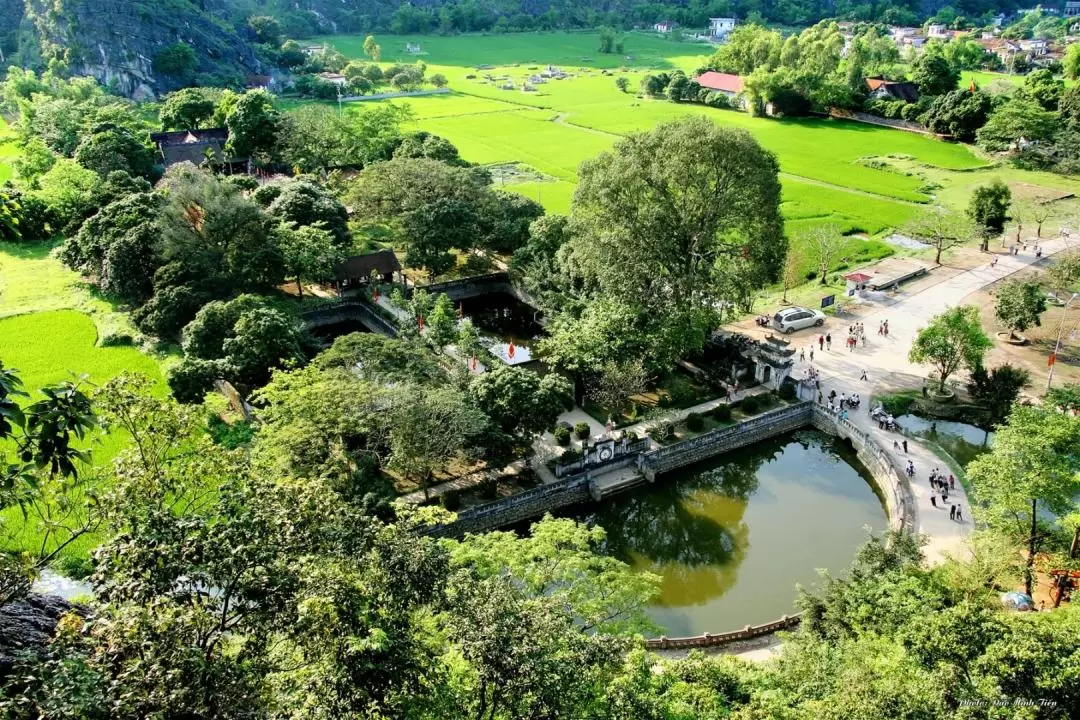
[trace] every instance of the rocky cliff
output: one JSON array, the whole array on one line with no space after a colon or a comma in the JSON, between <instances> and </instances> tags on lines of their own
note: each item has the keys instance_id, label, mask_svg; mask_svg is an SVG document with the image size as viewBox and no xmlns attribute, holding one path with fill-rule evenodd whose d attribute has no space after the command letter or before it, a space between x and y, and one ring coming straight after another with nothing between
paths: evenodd
<instances>
[{"instance_id":1,"label":"rocky cliff","mask_svg":"<svg viewBox=\"0 0 1080 720\"><path fill-rule=\"evenodd\" d=\"M53 58L65 60L73 74L90 75L124 95L138 99L149 99L198 79L203 84L229 84L242 81L245 74L261 72L262 68L250 45L227 24L206 11L204 2L184 0L25 0L25 14L35 33L41 56L46 63ZM165 73L155 66L154 58L162 51L179 43L188 44L195 53L195 65L189 77Z\"/></svg>"}]
</instances>

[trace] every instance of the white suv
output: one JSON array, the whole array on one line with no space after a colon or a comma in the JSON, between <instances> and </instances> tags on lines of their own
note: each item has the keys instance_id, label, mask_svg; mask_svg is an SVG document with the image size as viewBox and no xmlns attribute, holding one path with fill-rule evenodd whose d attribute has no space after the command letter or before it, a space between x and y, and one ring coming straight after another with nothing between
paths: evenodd
<instances>
[{"instance_id":1,"label":"white suv","mask_svg":"<svg viewBox=\"0 0 1080 720\"><path fill-rule=\"evenodd\" d=\"M773 316L772 323L777 330L789 334L795 331L813 326L820 326L824 324L825 315L819 311L796 306L779 311Z\"/></svg>"}]
</instances>

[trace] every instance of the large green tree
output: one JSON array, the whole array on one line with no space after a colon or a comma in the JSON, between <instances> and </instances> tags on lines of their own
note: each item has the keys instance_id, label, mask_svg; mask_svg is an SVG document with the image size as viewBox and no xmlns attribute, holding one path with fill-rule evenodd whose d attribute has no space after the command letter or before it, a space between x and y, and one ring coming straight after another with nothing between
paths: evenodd
<instances>
[{"instance_id":1,"label":"large green tree","mask_svg":"<svg viewBox=\"0 0 1080 720\"><path fill-rule=\"evenodd\" d=\"M609 299L630 308L657 341L645 351L650 364L663 365L702 345L706 336L719 320L717 308L732 296L732 283L758 287L777 278L787 249L779 212L778 166L775 158L744 131L721 128L705 118L693 118L660 125L651 132L635 134L617 143L615 150L583 163L571 217L571 241L561 250L566 270L577 278L593 297ZM746 261L736 278L724 272L742 260Z\"/></svg>"},{"instance_id":2,"label":"large green tree","mask_svg":"<svg viewBox=\"0 0 1080 720\"><path fill-rule=\"evenodd\" d=\"M250 90L241 95L225 117L225 123L229 131L229 138L225 147L232 156L240 158L253 157L265 158L273 155L277 150L282 122L281 113L276 109L273 96L265 90Z\"/></svg>"},{"instance_id":3,"label":"large green tree","mask_svg":"<svg viewBox=\"0 0 1080 720\"><path fill-rule=\"evenodd\" d=\"M159 112L159 117L163 130L194 130L204 126L214 113L215 104L213 96L204 89L196 88L185 88L172 93L167 96Z\"/></svg>"},{"instance_id":4,"label":"large green tree","mask_svg":"<svg viewBox=\"0 0 1080 720\"><path fill-rule=\"evenodd\" d=\"M927 363L936 370L939 390L945 392L947 379L962 368L972 370L981 366L983 357L994 344L982 329L977 306L956 306L934 317L919 331L909 351L908 358L912 363Z\"/></svg>"},{"instance_id":5,"label":"large green tree","mask_svg":"<svg viewBox=\"0 0 1080 720\"><path fill-rule=\"evenodd\" d=\"M960 74L959 70L951 64L936 45L931 45L913 62L912 73L912 80L916 85L922 95L933 96L945 95L955 90L959 82Z\"/></svg>"},{"instance_id":6,"label":"large green tree","mask_svg":"<svg viewBox=\"0 0 1080 720\"><path fill-rule=\"evenodd\" d=\"M1041 325L1040 316L1046 309L1046 294L1041 284L1035 281L1013 280L1004 283L998 288L995 306L995 317L1000 324L1009 330L1011 338L1026 330L1028 327Z\"/></svg>"}]
</instances>

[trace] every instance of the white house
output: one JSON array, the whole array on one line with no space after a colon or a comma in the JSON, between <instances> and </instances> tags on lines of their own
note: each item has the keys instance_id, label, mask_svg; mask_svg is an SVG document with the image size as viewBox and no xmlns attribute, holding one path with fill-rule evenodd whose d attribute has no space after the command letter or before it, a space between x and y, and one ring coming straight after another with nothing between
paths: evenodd
<instances>
[{"instance_id":1,"label":"white house","mask_svg":"<svg viewBox=\"0 0 1080 720\"><path fill-rule=\"evenodd\" d=\"M946 39L951 38L951 33L945 24L934 24L930 24L927 28L927 37L933 39Z\"/></svg>"},{"instance_id":2,"label":"white house","mask_svg":"<svg viewBox=\"0 0 1080 720\"><path fill-rule=\"evenodd\" d=\"M676 26L676 23L669 21L662 21L654 24L653 28L656 33L667 34L673 31Z\"/></svg>"},{"instance_id":3,"label":"white house","mask_svg":"<svg viewBox=\"0 0 1080 720\"><path fill-rule=\"evenodd\" d=\"M1080 16L1080 1L1070 0L1065 3L1064 12L1064 16L1069 17L1075 17Z\"/></svg>"},{"instance_id":4,"label":"white house","mask_svg":"<svg viewBox=\"0 0 1080 720\"><path fill-rule=\"evenodd\" d=\"M1030 40L1021 40L1019 44L1021 49L1027 52L1032 56L1038 56L1046 54L1049 50L1049 41L1045 39L1032 39Z\"/></svg>"},{"instance_id":5,"label":"white house","mask_svg":"<svg viewBox=\"0 0 1080 720\"><path fill-rule=\"evenodd\" d=\"M420 44L408 43L406 45L406 52L410 54L419 54L422 52Z\"/></svg>"},{"instance_id":6,"label":"white house","mask_svg":"<svg viewBox=\"0 0 1080 720\"><path fill-rule=\"evenodd\" d=\"M992 23L994 27L998 28L1002 27L1005 21L1006 17L1005 13L1000 13L992 19Z\"/></svg>"},{"instance_id":7,"label":"white house","mask_svg":"<svg viewBox=\"0 0 1080 720\"><path fill-rule=\"evenodd\" d=\"M709 33L710 37L717 40L725 39L734 29L737 23L736 18L726 17L719 18L710 18Z\"/></svg>"},{"instance_id":8,"label":"white house","mask_svg":"<svg viewBox=\"0 0 1080 720\"><path fill-rule=\"evenodd\" d=\"M341 87L347 84L348 80L345 76L338 73L323 72L318 74L318 77L323 80L334 84Z\"/></svg>"}]
</instances>

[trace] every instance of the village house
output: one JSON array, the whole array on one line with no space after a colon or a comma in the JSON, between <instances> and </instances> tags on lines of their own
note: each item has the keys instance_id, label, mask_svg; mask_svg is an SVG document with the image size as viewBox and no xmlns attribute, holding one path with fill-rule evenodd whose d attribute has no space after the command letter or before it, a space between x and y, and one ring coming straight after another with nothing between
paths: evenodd
<instances>
[{"instance_id":1,"label":"village house","mask_svg":"<svg viewBox=\"0 0 1080 720\"><path fill-rule=\"evenodd\" d=\"M410 54L419 54L422 52L420 44L408 43L406 45L406 52Z\"/></svg>"},{"instance_id":2,"label":"village house","mask_svg":"<svg viewBox=\"0 0 1080 720\"><path fill-rule=\"evenodd\" d=\"M952 37L951 31L943 24L930 24L926 30L926 36L931 39L941 39L946 40Z\"/></svg>"},{"instance_id":3,"label":"village house","mask_svg":"<svg viewBox=\"0 0 1080 720\"><path fill-rule=\"evenodd\" d=\"M181 162L190 162L197 166L207 163L223 167L230 172L245 172L247 165L247 158L230 158L227 163L225 145L229 137L228 128L209 128L200 130L185 130L151 133L150 138L156 147L156 161L166 168Z\"/></svg>"},{"instance_id":4,"label":"village house","mask_svg":"<svg viewBox=\"0 0 1080 720\"><path fill-rule=\"evenodd\" d=\"M918 102L919 92L914 83L903 81L893 81L878 77L872 77L865 80L869 93L869 98L875 100L881 99L886 100L899 100L910 103Z\"/></svg>"},{"instance_id":5,"label":"village house","mask_svg":"<svg viewBox=\"0 0 1080 720\"><path fill-rule=\"evenodd\" d=\"M1063 12L1065 17L1080 17L1080 1L1069 0L1071 1L1066 2Z\"/></svg>"},{"instance_id":6,"label":"village house","mask_svg":"<svg viewBox=\"0 0 1080 720\"><path fill-rule=\"evenodd\" d=\"M401 272L401 266L394 252L389 249L384 249L374 252L351 256L345 259L339 267L336 273L337 286L339 291L370 283L373 276L378 276L378 281L382 283L391 283L395 281L395 276Z\"/></svg>"},{"instance_id":7,"label":"village house","mask_svg":"<svg viewBox=\"0 0 1080 720\"><path fill-rule=\"evenodd\" d=\"M718 18L709 18L709 36L714 40L720 41L726 39L736 27L737 22L735 18L729 17L722 17Z\"/></svg>"},{"instance_id":8,"label":"village house","mask_svg":"<svg viewBox=\"0 0 1080 720\"><path fill-rule=\"evenodd\" d=\"M913 37L919 34L920 30L914 27L898 26L890 26L889 30L892 41L898 46L902 44L905 38Z\"/></svg>"},{"instance_id":9,"label":"village house","mask_svg":"<svg viewBox=\"0 0 1080 720\"><path fill-rule=\"evenodd\" d=\"M253 89L272 90L274 83L272 76L263 74L248 74L245 79L245 84L247 89Z\"/></svg>"},{"instance_id":10,"label":"village house","mask_svg":"<svg viewBox=\"0 0 1080 720\"><path fill-rule=\"evenodd\" d=\"M1004 24L1006 17L1005 13L1000 13L992 19L992 25L996 28L1001 28Z\"/></svg>"},{"instance_id":11,"label":"village house","mask_svg":"<svg viewBox=\"0 0 1080 720\"><path fill-rule=\"evenodd\" d=\"M662 21L652 25L655 32L663 34L667 34L673 31L677 25L677 24L671 21Z\"/></svg>"},{"instance_id":12,"label":"village house","mask_svg":"<svg viewBox=\"0 0 1080 720\"><path fill-rule=\"evenodd\" d=\"M328 72L323 72L318 74L318 76L321 80L335 84L339 87L343 87L348 83L348 79L343 74Z\"/></svg>"},{"instance_id":13,"label":"village house","mask_svg":"<svg viewBox=\"0 0 1080 720\"><path fill-rule=\"evenodd\" d=\"M1007 63L1012 56L1023 51L1017 41L1001 38L991 38L989 39L982 39L975 41L987 52L995 55L1000 59L1002 63Z\"/></svg>"},{"instance_id":14,"label":"village house","mask_svg":"<svg viewBox=\"0 0 1080 720\"><path fill-rule=\"evenodd\" d=\"M1019 42L1020 49L1028 54L1032 58L1046 54L1050 49L1050 44L1048 40L1035 38L1037 39L1023 40Z\"/></svg>"},{"instance_id":15,"label":"village house","mask_svg":"<svg viewBox=\"0 0 1080 720\"><path fill-rule=\"evenodd\" d=\"M696 77L696 82L703 88L723 94L731 100L733 105L745 109L745 99L742 95L744 88L743 78L738 75L708 71Z\"/></svg>"}]
</instances>

